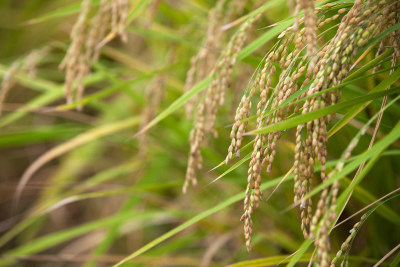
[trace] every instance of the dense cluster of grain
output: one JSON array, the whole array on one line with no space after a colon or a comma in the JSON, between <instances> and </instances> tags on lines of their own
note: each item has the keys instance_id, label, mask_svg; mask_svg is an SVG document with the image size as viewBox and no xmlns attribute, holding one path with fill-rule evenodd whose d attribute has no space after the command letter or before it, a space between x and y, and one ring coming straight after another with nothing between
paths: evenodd
<instances>
[{"instance_id":1,"label":"dense cluster of grain","mask_svg":"<svg viewBox=\"0 0 400 267\"><path fill-rule=\"evenodd\" d=\"M14 77L18 72L27 73L30 78L36 77L37 66L42 58L48 53L49 49L47 46L43 48L38 50L34 50L25 57L21 59L14 61L9 68L3 78L0 88L0 115L2 114L3 108L3 104L11 88L15 85L16 81Z\"/></svg>"},{"instance_id":2,"label":"dense cluster of grain","mask_svg":"<svg viewBox=\"0 0 400 267\"><path fill-rule=\"evenodd\" d=\"M324 108L337 103L341 96L341 89L327 90L342 83L354 66L359 50L380 33L399 22L399 17L396 11L400 9L398 1L382 0L356 1L350 9L341 7L340 4L329 4L316 8L311 0L297 0L295 8L295 23L278 37L279 41L267 55L263 66L242 98L237 109L230 136L231 140L226 159L227 164L235 156L240 158L243 139L253 107L253 98L257 98L256 115L256 130L278 123L297 113L304 114ZM313 239L317 251L316 260L320 266L329 266L331 262L329 255L330 248L329 237L330 230L337 216L336 205L339 188L338 180L324 188L314 209L311 198L303 198L311 191L314 177L314 166L318 160L321 167L319 175L321 184L343 168L343 163L333 171L327 174L326 163L328 152L326 147L328 141L327 128L334 115L328 115L297 126L295 143L294 174L294 201L300 205L301 228L305 238ZM191 138L191 151L187 175L184 187L186 192L189 181L196 184L195 169L201 167L200 147L206 133L213 133L217 103L224 104L224 95L231 79L231 68L235 62L235 53L242 45L247 28L255 18L244 23L236 37L228 44L222 59L218 61L214 58L211 62L215 62L215 68L205 70L200 78L206 77L208 72L212 73L212 81L203 100L198 104L196 122ZM251 234L253 229L252 214L259 205L262 195L260 188L262 172L269 173L276 155L276 145L282 134L282 130L265 134L260 133L255 136L248 172L246 194L244 202L244 212L241 218L243 222L247 249L251 250ZM395 31L380 41L377 56L387 49L394 49L392 63L394 67L399 56L399 31ZM319 29L341 17L335 36L326 44L318 42ZM352 142L344 155L344 160L349 158L356 143ZM195 72L192 67L188 74L188 82L192 85ZM289 98L298 91L302 91L282 108ZM330 10L337 11L332 16L326 17ZM275 75L279 75L277 82L273 83ZM193 111L193 102L187 111ZM300 10L304 10L304 16L300 17ZM194 58L192 65L196 64L198 58Z\"/></svg>"}]
</instances>

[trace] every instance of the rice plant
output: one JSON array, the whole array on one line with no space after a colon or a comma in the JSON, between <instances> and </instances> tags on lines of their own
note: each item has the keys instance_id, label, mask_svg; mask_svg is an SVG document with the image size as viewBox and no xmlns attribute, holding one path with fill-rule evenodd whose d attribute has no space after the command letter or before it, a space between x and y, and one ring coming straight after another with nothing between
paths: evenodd
<instances>
[{"instance_id":1,"label":"rice plant","mask_svg":"<svg viewBox=\"0 0 400 267\"><path fill-rule=\"evenodd\" d=\"M1 181L0 266L395 266L400 263L399 169L400 9L400 2L395 0L328 0L324 1L296 0L243 1L229 0L207 1L137 0L11 1L0 2L0 37L0 128L0 173Z\"/></svg>"}]
</instances>

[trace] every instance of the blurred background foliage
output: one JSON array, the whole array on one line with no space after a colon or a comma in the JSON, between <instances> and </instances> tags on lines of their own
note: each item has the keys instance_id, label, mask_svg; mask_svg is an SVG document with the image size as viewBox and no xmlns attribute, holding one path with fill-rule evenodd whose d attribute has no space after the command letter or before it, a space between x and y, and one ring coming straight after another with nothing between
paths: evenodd
<instances>
[{"instance_id":1,"label":"blurred background foliage","mask_svg":"<svg viewBox=\"0 0 400 267\"><path fill-rule=\"evenodd\" d=\"M172 103L182 96L191 58L199 50L207 28L208 13L216 2L211 0L162 0L153 12L149 0L131 1L127 44L115 39L102 49L100 59L92 65L92 73L85 79L86 91L82 100L83 110L79 113L73 104L66 105L62 92L64 73L57 68L69 44L69 33L80 9L80 1L1 0L0 8L0 77L4 77L14 61L23 59L33 50L47 47L50 51L41 59L34 77L18 71L15 77L16 83L7 95L0 120L0 220L0 264L14 266L111 266L135 251L138 255L125 266L221 266L254 259L261 260L259 264L248 262L237 266L262 266L283 262L303 244L298 211L289 207L293 202L292 180L285 181L267 201L273 189L293 164L294 132L290 131L279 143L277 157L271 173L263 176L265 198L254 216L253 250L248 253L244 244L242 223L238 220L242 213L242 200L247 181L247 164L240 164L234 169L229 169L233 164L212 169L224 161L229 143L230 126L238 103L258 64L274 44L274 40L264 43L235 66L233 84L225 105L220 108L216 126L218 138L207 138L207 146L202 149L204 160L198 186L190 187L188 194L181 194L189 150L189 134L193 120L188 120L182 107L168 112ZM386 202L372 213L357 234L350 253L350 266L370 266L399 243L400 223L398 197ZM399 139L376 162L361 184L357 186L341 218L345 218L400 186ZM381 106L381 99L376 99L328 141L328 161L334 161L338 159L350 140ZM149 129L146 144L141 143L139 137L130 138L140 130L143 112L151 103L146 94L161 76L165 81L159 91L161 98L160 105L150 108L155 116L166 111L165 117ZM291 14L285 1L275 1L250 31L246 46L271 29L266 27L287 18ZM17 184L30 164L50 150L62 147L41 166L23 189L18 206L14 207ZM343 100L362 95L388 76L383 73L347 85L343 91ZM400 107L398 101L385 111L377 139L387 136L399 119ZM352 227L360 218L356 216L334 230L331 236L332 253L336 252ZM369 128L353 154L358 155L368 147L373 129ZM248 1L238 19L263 5L264 1ZM224 32L224 47L238 28L237 24ZM341 189L346 188L354 173L341 180ZM308 260L312 252L311 247L297 265ZM323 36L327 41L336 33L334 28ZM148 148L144 154L138 153L144 145ZM364 62L374 58L370 52ZM246 136L244 144L252 139Z\"/></svg>"}]
</instances>

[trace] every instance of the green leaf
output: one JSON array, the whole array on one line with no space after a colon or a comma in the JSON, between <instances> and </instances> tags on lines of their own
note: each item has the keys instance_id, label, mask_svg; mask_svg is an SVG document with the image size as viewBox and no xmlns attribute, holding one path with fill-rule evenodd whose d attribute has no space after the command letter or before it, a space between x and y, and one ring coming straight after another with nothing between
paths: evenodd
<instances>
[{"instance_id":1,"label":"green leaf","mask_svg":"<svg viewBox=\"0 0 400 267\"><path fill-rule=\"evenodd\" d=\"M376 98L381 97L387 95L394 94L400 91L400 87L391 89L381 92L371 93L367 95L359 97L330 106L314 111L304 114L295 116L283 121L252 131L248 133L253 135L258 134L264 134L272 132L280 131L292 128L305 123L325 116L331 114L341 111L346 108L352 107L358 104L363 103L369 103ZM400 74L400 70L399 68L398 74Z\"/></svg>"},{"instance_id":2,"label":"green leaf","mask_svg":"<svg viewBox=\"0 0 400 267\"><path fill-rule=\"evenodd\" d=\"M400 266L400 252L399 252L392 262L389 267L393 267Z\"/></svg>"},{"instance_id":3,"label":"green leaf","mask_svg":"<svg viewBox=\"0 0 400 267\"><path fill-rule=\"evenodd\" d=\"M361 104L357 105L357 102L355 105L352 109L345 114L343 118L342 118L329 130L329 134L331 135L338 131L341 128L346 124L353 118L358 114L368 105L372 102L373 98L372 99ZM400 78L400 68L398 68L394 73L386 78L372 90L371 89L370 94L377 92L382 91L388 88Z\"/></svg>"},{"instance_id":4,"label":"green leaf","mask_svg":"<svg viewBox=\"0 0 400 267\"><path fill-rule=\"evenodd\" d=\"M0 135L0 148L15 147L30 144L53 140L65 139L83 131L86 128L80 127L67 125L57 125L59 126L44 127L40 127L23 131L14 132Z\"/></svg>"},{"instance_id":5,"label":"green leaf","mask_svg":"<svg viewBox=\"0 0 400 267\"><path fill-rule=\"evenodd\" d=\"M275 256L246 261L240 262L233 264L227 266L231 267L255 267L272 266L287 263L291 260L291 255L284 255L280 256ZM311 258L312 254L304 254L296 261L299 262L308 262Z\"/></svg>"},{"instance_id":6,"label":"green leaf","mask_svg":"<svg viewBox=\"0 0 400 267\"><path fill-rule=\"evenodd\" d=\"M213 207L208 209L192 218L175 228L162 235L149 243L128 256L113 266L120 266L124 263L131 260L149 250L164 241L196 223L205 218L216 212L221 210L244 198L245 195L244 192L233 196L219 204ZM279 183L282 177L266 182L261 185L261 190L266 190L264 189L270 188Z\"/></svg>"},{"instance_id":7,"label":"green leaf","mask_svg":"<svg viewBox=\"0 0 400 267\"><path fill-rule=\"evenodd\" d=\"M147 4L149 3L149 0L135 0L135 3L133 4L132 5L131 11L129 12L127 20L127 24L130 24L132 21L143 13Z\"/></svg>"},{"instance_id":8,"label":"green leaf","mask_svg":"<svg viewBox=\"0 0 400 267\"><path fill-rule=\"evenodd\" d=\"M144 127L136 134L132 137L134 138L139 135L146 131L168 116L175 111L181 107L190 99L195 95L205 89L208 84L209 84L211 80L211 76L209 76L197 84L189 91L183 95L173 102L170 106L165 109L149 123Z\"/></svg>"},{"instance_id":9,"label":"green leaf","mask_svg":"<svg viewBox=\"0 0 400 267\"><path fill-rule=\"evenodd\" d=\"M354 197L359 201L365 205L372 203L377 200L377 197L376 197L359 184L354 188ZM392 209L388 206L387 205L383 205L378 209L375 211L381 216L389 221L394 223L400 226L400 216ZM342 188L346 188L350 185L351 181L350 179L346 178L343 179L344 184L343 184ZM387 151L381 154L383 156L387 155L387 152L393 152L391 151Z\"/></svg>"},{"instance_id":10,"label":"green leaf","mask_svg":"<svg viewBox=\"0 0 400 267\"><path fill-rule=\"evenodd\" d=\"M314 242L310 239L306 239L302 244L299 249L298 249L293 257L287 265L287 267L291 267L295 266L296 263L300 261L305 253L311 245Z\"/></svg>"},{"instance_id":11,"label":"green leaf","mask_svg":"<svg viewBox=\"0 0 400 267\"><path fill-rule=\"evenodd\" d=\"M74 109L80 106L84 106L94 101L104 98L122 90L128 87L129 86L137 84L149 79L154 75L150 74L145 74L131 80L123 82L106 89L104 89L100 91L87 96L81 99L70 104L66 104L58 106L54 109L57 111L62 111Z\"/></svg>"},{"instance_id":12,"label":"green leaf","mask_svg":"<svg viewBox=\"0 0 400 267\"><path fill-rule=\"evenodd\" d=\"M131 211L119 214L81 225L76 227L51 234L39 238L19 247L3 253L2 259L0 259L0 264L9 264L19 257L21 257L39 252L57 245L61 243L82 235L99 229L126 222L145 222L150 219L155 218L162 218L169 215L165 212L155 211L137 212L133 214Z\"/></svg>"},{"instance_id":13,"label":"green leaf","mask_svg":"<svg viewBox=\"0 0 400 267\"><path fill-rule=\"evenodd\" d=\"M81 6L81 2L77 2L63 7L61 7L42 16L35 18L29 20L24 23L26 25L30 25L45 22L49 20L54 19L60 18L74 14L79 13Z\"/></svg>"}]
</instances>

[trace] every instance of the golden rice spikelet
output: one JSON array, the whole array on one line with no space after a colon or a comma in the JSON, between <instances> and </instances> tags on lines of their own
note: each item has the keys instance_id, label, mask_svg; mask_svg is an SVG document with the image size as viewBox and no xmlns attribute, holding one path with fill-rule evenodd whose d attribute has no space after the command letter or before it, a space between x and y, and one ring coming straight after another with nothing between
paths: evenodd
<instances>
[{"instance_id":1,"label":"golden rice spikelet","mask_svg":"<svg viewBox=\"0 0 400 267\"><path fill-rule=\"evenodd\" d=\"M220 48L222 41L222 36L223 32L218 29L222 26L223 20L223 7L226 1L227 0L219 0L214 8L210 10L208 17L209 22L207 28L206 36L198 53L191 58L190 67L187 73L184 90L186 92L190 91L195 84L197 82L203 79L212 72L215 66L218 56L217 52ZM185 103L186 114L188 118L191 118L195 109L195 106L199 100L197 95Z\"/></svg>"},{"instance_id":2,"label":"golden rice spikelet","mask_svg":"<svg viewBox=\"0 0 400 267\"><path fill-rule=\"evenodd\" d=\"M83 81L86 76L90 74L90 67L92 62L97 60L99 56L99 49L112 39L115 36L119 35L124 42L127 42L126 23L129 7L127 0L101 0L100 5L94 17L90 18L90 13L92 8L90 0L82 0L81 9L77 19L70 33L71 43L64 58L59 66L59 70L65 70L65 76L64 93L68 103L81 100L85 87ZM82 108L79 105L78 109Z\"/></svg>"},{"instance_id":3,"label":"golden rice spikelet","mask_svg":"<svg viewBox=\"0 0 400 267\"><path fill-rule=\"evenodd\" d=\"M84 47L85 41L87 37L87 28L86 24L89 19L89 13L91 6L91 0L83 0L81 5L81 9L77 20L73 27L71 32L70 37L72 41L63 60L59 66L60 69L66 72L64 88L64 93L68 103L72 103L76 97L75 96L76 92L79 88L83 88L83 78L87 73L87 68L84 55Z\"/></svg>"},{"instance_id":4,"label":"golden rice spikelet","mask_svg":"<svg viewBox=\"0 0 400 267\"><path fill-rule=\"evenodd\" d=\"M128 0L111 0L112 5L111 24L111 32L114 33L118 34L123 42L127 42L126 22L129 10L129 4Z\"/></svg>"},{"instance_id":5,"label":"golden rice spikelet","mask_svg":"<svg viewBox=\"0 0 400 267\"><path fill-rule=\"evenodd\" d=\"M384 1L368 1L364 3L361 1L356 1L353 7L343 18L336 35L327 46L326 53L317 63L319 70L314 81L310 86L308 94L310 96L315 92L319 92L325 89L340 84L350 71L351 64L358 48L362 46L377 33L375 25L382 23L380 14L384 8ZM329 251L329 230L336 217L336 200L339 188L339 182L335 181L332 186L324 189L318 202L317 209L311 221L310 231L312 237L315 237L315 244L317 248L317 258L320 266L329 266L330 260L328 255ZM327 118L322 118L307 123L307 134L312 140L311 144L303 144L296 139L298 150L307 149L307 145L311 145L313 152L321 164L321 178L323 181L327 179L325 163L327 154L326 149L327 138L326 129L326 123L331 119ZM303 114L320 109L328 105L335 104L340 97L340 90L337 90L307 99L303 106ZM297 164L295 172L304 175L304 168L300 168ZM300 126L298 126L297 136L299 137ZM373 12L377 12L375 16L369 16ZM329 173L330 178L334 173Z\"/></svg>"},{"instance_id":6,"label":"golden rice spikelet","mask_svg":"<svg viewBox=\"0 0 400 267\"><path fill-rule=\"evenodd\" d=\"M216 62L211 74L211 81L198 102L198 106L196 114L196 122L192 130L190 141L191 145L190 149L188 165L183 190L185 193L191 180L192 184L197 184L196 170L201 169L202 165L202 159L200 150L208 134L213 134L215 138L217 134L215 127L215 123L218 110L218 106L223 105L227 88L231 87L232 74L233 68L236 63L238 54L242 49L248 34L249 29L260 16L256 16L248 19L231 39L223 53L223 57ZM199 54L192 59L192 66L188 73L187 84L191 85L191 83L195 80L194 75L199 75L198 70L195 70L193 64L198 64L200 59L204 58L204 53L207 54L206 51L201 50ZM237 140L234 147L240 147L241 140L241 136L244 132L244 126L239 126L236 133ZM194 107L192 102L187 107L186 111L190 113ZM246 108L251 109L251 103L250 100L243 103ZM219 10L218 5L224 2L218 2L215 10Z\"/></svg>"},{"instance_id":7,"label":"golden rice spikelet","mask_svg":"<svg viewBox=\"0 0 400 267\"><path fill-rule=\"evenodd\" d=\"M295 21L293 26L293 30L296 31L298 30L301 19L300 18L300 10L304 9L304 17L303 19L305 27L305 35L307 42L307 52L309 56L313 56L316 51L316 46L317 38L316 40L317 20L315 10L314 0L296 0L295 15Z\"/></svg>"}]
</instances>

